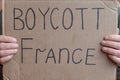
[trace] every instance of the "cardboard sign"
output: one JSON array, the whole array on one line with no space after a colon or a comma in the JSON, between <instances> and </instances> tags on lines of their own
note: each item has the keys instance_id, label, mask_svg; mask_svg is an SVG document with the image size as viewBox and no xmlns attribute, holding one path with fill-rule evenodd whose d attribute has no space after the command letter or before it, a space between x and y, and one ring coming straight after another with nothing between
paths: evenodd
<instances>
[{"instance_id":1,"label":"cardboard sign","mask_svg":"<svg viewBox=\"0 0 120 80\"><path fill-rule=\"evenodd\" d=\"M4 34L7 35L17 37L19 45L19 51L15 57L11 61L4 65L4 80L115 80L116 76L116 68L114 64L109 60L106 55L101 52L101 48L100 43L105 35L115 34L117 25L117 2L114 0L59 0L4 0Z\"/></svg>"}]
</instances>

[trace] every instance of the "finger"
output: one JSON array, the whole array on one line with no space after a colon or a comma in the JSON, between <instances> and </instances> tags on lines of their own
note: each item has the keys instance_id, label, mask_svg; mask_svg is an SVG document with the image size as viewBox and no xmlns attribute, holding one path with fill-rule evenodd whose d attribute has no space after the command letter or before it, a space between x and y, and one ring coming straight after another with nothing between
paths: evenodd
<instances>
[{"instance_id":1,"label":"finger","mask_svg":"<svg viewBox=\"0 0 120 80\"><path fill-rule=\"evenodd\" d=\"M17 42L16 38L15 38L8 36L1 35L0 38L0 42L4 42L9 43L10 42L14 43Z\"/></svg>"},{"instance_id":2,"label":"finger","mask_svg":"<svg viewBox=\"0 0 120 80\"><path fill-rule=\"evenodd\" d=\"M10 49L14 49L18 48L18 44L16 43L0 43L0 50L5 50Z\"/></svg>"},{"instance_id":3,"label":"finger","mask_svg":"<svg viewBox=\"0 0 120 80\"><path fill-rule=\"evenodd\" d=\"M12 60L13 55L11 55L1 58L0 59L0 64L2 64L10 60L11 58Z\"/></svg>"},{"instance_id":4,"label":"finger","mask_svg":"<svg viewBox=\"0 0 120 80\"><path fill-rule=\"evenodd\" d=\"M106 35L104 39L109 41L113 41L120 42L120 35L108 35L107 37Z\"/></svg>"},{"instance_id":5,"label":"finger","mask_svg":"<svg viewBox=\"0 0 120 80\"><path fill-rule=\"evenodd\" d=\"M110 55L112 55L120 58L120 50L118 50L111 48L107 47L103 47L102 50L104 52Z\"/></svg>"},{"instance_id":6,"label":"finger","mask_svg":"<svg viewBox=\"0 0 120 80\"><path fill-rule=\"evenodd\" d=\"M112 55L108 55L109 58L115 63L116 63L117 66L120 66L120 58L117 57Z\"/></svg>"},{"instance_id":7,"label":"finger","mask_svg":"<svg viewBox=\"0 0 120 80\"><path fill-rule=\"evenodd\" d=\"M12 49L10 50L0 50L0 58L3 57L10 55L15 55L16 54L18 50L16 49Z\"/></svg>"},{"instance_id":8,"label":"finger","mask_svg":"<svg viewBox=\"0 0 120 80\"><path fill-rule=\"evenodd\" d=\"M105 41L105 40L101 42L102 47L103 46L110 47L115 49L119 49L120 51L120 43L119 42L109 41Z\"/></svg>"}]
</instances>

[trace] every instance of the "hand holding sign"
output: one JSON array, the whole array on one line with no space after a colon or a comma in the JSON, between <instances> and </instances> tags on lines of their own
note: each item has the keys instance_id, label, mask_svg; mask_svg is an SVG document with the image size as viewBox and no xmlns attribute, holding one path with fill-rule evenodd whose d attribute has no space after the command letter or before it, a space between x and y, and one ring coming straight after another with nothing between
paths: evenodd
<instances>
[{"instance_id":1,"label":"hand holding sign","mask_svg":"<svg viewBox=\"0 0 120 80\"><path fill-rule=\"evenodd\" d=\"M115 63L116 63L116 65L120 66L120 36L118 35L108 35L110 36L105 36L104 40L100 43L103 45L102 51L106 53L107 55L108 53L108 57ZM118 30L118 32L119 32L119 31Z\"/></svg>"},{"instance_id":2,"label":"hand holding sign","mask_svg":"<svg viewBox=\"0 0 120 80\"><path fill-rule=\"evenodd\" d=\"M0 35L0 64L2 64L10 60L15 54L17 52L18 44L16 43L17 41L15 38L3 35ZM0 0L0 12L2 9L2 0ZM0 18L0 20L1 20L1 19Z\"/></svg>"},{"instance_id":3,"label":"hand holding sign","mask_svg":"<svg viewBox=\"0 0 120 80\"><path fill-rule=\"evenodd\" d=\"M0 38L0 64L2 64L10 60L15 54L17 52L18 44L16 43L17 41L15 38L7 36L1 35Z\"/></svg>"}]
</instances>

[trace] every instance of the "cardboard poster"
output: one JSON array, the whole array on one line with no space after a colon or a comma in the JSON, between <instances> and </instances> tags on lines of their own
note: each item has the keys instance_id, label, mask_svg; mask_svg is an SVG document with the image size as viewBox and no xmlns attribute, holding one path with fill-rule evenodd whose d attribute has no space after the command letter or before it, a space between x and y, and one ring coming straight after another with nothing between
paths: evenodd
<instances>
[{"instance_id":1,"label":"cardboard poster","mask_svg":"<svg viewBox=\"0 0 120 80\"><path fill-rule=\"evenodd\" d=\"M4 34L7 35L16 37L20 46L17 55L9 62L4 65L4 80L115 80L116 76L116 66L108 59L106 55L101 52L101 48L100 43L105 35L115 34L117 25L117 0L4 0Z\"/></svg>"}]
</instances>

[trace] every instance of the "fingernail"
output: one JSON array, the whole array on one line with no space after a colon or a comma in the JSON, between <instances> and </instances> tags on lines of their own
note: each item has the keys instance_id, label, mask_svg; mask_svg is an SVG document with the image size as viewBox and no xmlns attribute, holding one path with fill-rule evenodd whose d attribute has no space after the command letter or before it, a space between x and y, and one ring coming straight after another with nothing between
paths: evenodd
<instances>
[{"instance_id":1,"label":"fingernail","mask_svg":"<svg viewBox=\"0 0 120 80\"><path fill-rule=\"evenodd\" d=\"M20 46L17 44L15 44L15 47L18 48Z\"/></svg>"},{"instance_id":2,"label":"fingernail","mask_svg":"<svg viewBox=\"0 0 120 80\"><path fill-rule=\"evenodd\" d=\"M10 55L9 54L8 59L10 59L14 56L12 55Z\"/></svg>"},{"instance_id":3,"label":"fingernail","mask_svg":"<svg viewBox=\"0 0 120 80\"><path fill-rule=\"evenodd\" d=\"M108 36L105 36L105 39L108 39Z\"/></svg>"},{"instance_id":4,"label":"fingernail","mask_svg":"<svg viewBox=\"0 0 120 80\"><path fill-rule=\"evenodd\" d=\"M107 51L108 48L104 47L102 49L103 51Z\"/></svg>"},{"instance_id":5,"label":"fingernail","mask_svg":"<svg viewBox=\"0 0 120 80\"><path fill-rule=\"evenodd\" d=\"M7 40L8 38L11 42L15 42L16 44L17 40L17 39L13 37L9 36L7 36Z\"/></svg>"},{"instance_id":6,"label":"fingernail","mask_svg":"<svg viewBox=\"0 0 120 80\"><path fill-rule=\"evenodd\" d=\"M105 44L107 42L103 41L102 40L102 44Z\"/></svg>"},{"instance_id":7,"label":"fingernail","mask_svg":"<svg viewBox=\"0 0 120 80\"><path fill-rule=\"evenodd\" d=\"M14 42L17 42L17 39L16 38L12 38L13 43Z\"/></svg>"}]
</instances>

